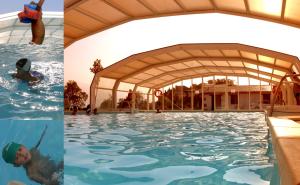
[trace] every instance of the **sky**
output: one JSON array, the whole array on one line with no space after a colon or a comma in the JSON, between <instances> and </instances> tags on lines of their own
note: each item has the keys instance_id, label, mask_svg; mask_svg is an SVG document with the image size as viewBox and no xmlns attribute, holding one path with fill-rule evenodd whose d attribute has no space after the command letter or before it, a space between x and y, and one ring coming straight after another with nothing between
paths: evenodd
<instances>
[{"instance_id":1,"label":"sky","mask_svg":"<svg viewBox=\"0 0 300 185\"><path fill-rule=\"evenodd\" d=\"M31 0L1 0L2 4L0 7L0 14L10 13L13 12L20 11L23 9L23 5L31 2ZM62 12L63 10L64 4L63 6L64 1L62 0L45 0L43 7L43 11L49 11ZM38 2L38 0L33 0L36 2Z\"/></svg>"},{"instance_id":2,"label":"sky","mask_svg":"<svg viewBox=\"0 0 300 185\"><path fill-rule=\"evenodd\" d=\"M213 13L211 14L203 14L187 15L155 18L133 21L112 28L93 35L74 43L65 49L65 83L69 80L75 80L83 90L89 94L89 87L94 75L89 70L95 59L101 59L104 68L131 55L142 52L172 45L186 43L239 43L281 52L300 57L299 42L300 44L300 29L276 23L261 20L223 14Z\"/></svg>"}]
</instances>

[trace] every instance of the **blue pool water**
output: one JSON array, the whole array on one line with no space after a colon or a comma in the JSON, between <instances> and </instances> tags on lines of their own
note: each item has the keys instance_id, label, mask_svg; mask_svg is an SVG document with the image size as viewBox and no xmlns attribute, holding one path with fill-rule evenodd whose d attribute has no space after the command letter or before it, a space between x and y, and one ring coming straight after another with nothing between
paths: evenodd
<instances>
[{"instance_id":1,"label":"blue pool water","mask_svg":"<svg viewBox=\"0 0 300 185\"><path fill-rule=\"evenodd\" d=\"M19 44L15 45L11 44L0 45L0 111L0 119L38 119L47 120L51 119L62 120L63 118L63 44L62 40L53 39L41 46L25 44ZM30 86L24 81L13 79L10 75L16 72L15 62L21 58L29 58L32 62L32 70L42 73L45 77L43 81L39 84Z\"/></svg>"},{"instance_id":2,"label":"blue pool water","mask_svg":"<svg viewBox=\"0 0 300 185\"><path fill-rule=\"evenodd\" d=\"M242 184L265 185L278 183L278 175L274 166L274 158L263 113L163 113L159 114L151 113L139 113L137 114L101 114L94 116L79 115L75 116L65 116L65 184L80 185L97 185L101 184L110 185L198 185L202 184L209 185L233 185Z\"/></svg>"},{"instance_id":3,"label":"blue pool water","mask_svg":"<svg viewBox=\"0 0 300 185\"><path fill-rule=\"evenodd\" d=\"M13 181L18 181L22 182L27 185L40 185L30 180L29 180L23 167L14 167L13 165L5 163L5 162L2 158L2 150L5 145L13 141L22 144L30 149L35 146L40 138L43 131L46 125L48 126L47 130L41 143L39 147L41 154L45 156L49 155L52 159L58 162L63 160L64 153L63 144L63 136L64 138L63 129L63 121L38 121L34 120L30 121L23 121L0 121L0 147L1 151L0 166L0 185L7 185L8 182Z\"/></svg>"}]
</instances>

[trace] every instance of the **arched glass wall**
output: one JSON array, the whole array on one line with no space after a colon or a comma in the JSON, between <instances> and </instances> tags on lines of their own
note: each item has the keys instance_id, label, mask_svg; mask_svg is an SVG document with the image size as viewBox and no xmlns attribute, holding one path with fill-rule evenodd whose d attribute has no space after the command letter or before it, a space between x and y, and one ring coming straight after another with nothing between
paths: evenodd
<instances>
[{"instance_id":1,"label":"arched glass wall","mask_svg":"<svg viewBox=\"0 0 300 185\"><path fill-rule=\"evenodd\" d=\"M96 92L96 108L103 111L115 110L118 111L125 111L133 107L139 110L156 110L158 107L160 110L173 111L232 111L243 110L247 111L256 110L261 110L267 106L269 106L271 101L272 85L267 82L243 76L208 76L203 77L187 79L175 82L159 89L153 89L137 86L134 84L121 82L119 83L114 79L100 77ZM114 93L117 83L118 86Z\"/></svg>"}]
</instances>

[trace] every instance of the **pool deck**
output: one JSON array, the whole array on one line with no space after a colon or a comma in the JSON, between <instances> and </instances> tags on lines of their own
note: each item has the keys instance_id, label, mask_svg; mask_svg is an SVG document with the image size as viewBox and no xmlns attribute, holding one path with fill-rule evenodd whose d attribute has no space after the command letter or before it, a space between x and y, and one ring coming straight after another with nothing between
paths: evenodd
<instances>
[{"instance_id":1,"label":"pool deck","mask_svg":"<svg viewBox=\"0 0 300 185\"><path fill-rule=\"evenodd\" d=\"M281 180L281 185L300 185L300 115L294 115L292 116L288 116L268 117L267 120L270 131L272 135L272 141L274 149L278 163Z\"/></svg>"}]
</instances>

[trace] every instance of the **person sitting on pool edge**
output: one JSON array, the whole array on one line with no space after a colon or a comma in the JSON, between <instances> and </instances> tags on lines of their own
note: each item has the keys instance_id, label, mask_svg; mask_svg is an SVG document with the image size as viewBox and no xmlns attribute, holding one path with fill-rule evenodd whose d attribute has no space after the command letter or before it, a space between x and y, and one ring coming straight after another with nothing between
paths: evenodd
<instances>
[{"instance_id":1,"label":"person sitting on pool edge","mask_svg":"<svg viewBox=\"0 0 300 185\"><path fill-rule=\"evenodd\" d=\"M40 73L33 71L35 72L30 72L31 66L31 62L30 60L26 58L21 58L23 59L18 60L16 64L17 72L18 73L12 74L12 77L22 80L24 80L30 82L37 82L43 79Z\"/></svg>"},{"instance_id":2,"label":"person sitting on pool edge","mask_svg":"<svg viewBox=\"0 0 300 185\"><path fill-rule=\"evenodd\" d=\"M60 176L62 176L63 162L60 162L57 166L53 160L50 160L50 157L41 155L38 148L43 138L47 128L46 126L36 146L29 150L23 145L13 142L8 143L2 150L2 156L6 163L9 163L17 167L23 166L26 171L27 176L32 180L41 184L46 185L59 185Z\"/></svg>"},{"instance_id":3,"label":"person sitting on pool edge","mask_svg":"<svg viewBox=\"0 0 300 185\"><path fill-rule=\"evenodd\" d=\"M45 28L44 24L42 20L42 6L44 2L44 0L39 0L38 4L33 1L30 2L30 5L25 5L24 7L24 11L18 14L20 21L24 23L31 23L32 39L33 40L29 43L32 44L37 44L39 45L43 43L45 35Z\"/></svg>"}]
</instances>

